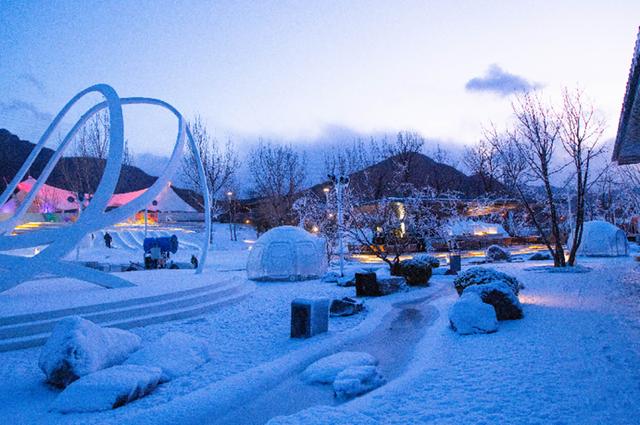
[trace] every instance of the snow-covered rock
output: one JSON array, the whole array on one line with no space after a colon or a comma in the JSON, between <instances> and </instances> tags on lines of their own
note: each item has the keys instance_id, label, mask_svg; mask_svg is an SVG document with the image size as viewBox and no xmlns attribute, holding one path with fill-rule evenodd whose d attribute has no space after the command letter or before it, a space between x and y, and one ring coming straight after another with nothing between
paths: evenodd
<instances>
[{"instance_id":1,"label":"snow-covered rock","mask_svg":"<svg viewBox=\"0 0 640 425\"><path fill-rule=\"evenodd\" d=\"M339 316L348 316L356 314L360 312L364 309L364 305L362 301L360 301L347 297L340 299L335 299L331 302L330 311L330 316L334 317Z\"/></svg>"},{"instance_id":2,"label":"snow-covered rock","mask_svg":"<svg viewBox=\"0 0 640 425\"><path fill-rule=\"evenodd\" d=\"M529 261L539 261L552 260L553 258L549 252L536 252L531 255L528 258Z\"/></svg>"},{"instance_id":3,"label":"snow-covered rock","mask_svg":"<svg viewBox=\"0 0 640 425\"><path fill-rule=\"evenodd\" d=\"M310 365L302 374L303 381L311 384L315 383L328 384L333 383L337 375L345 369L355 366L375 366L379 362L371 355L364 352L352 352L344 351L323 358Z\"/></svg>"},{"instance_id":4,"label":"snow-covered rock","mask_svg":"<svg viewBox=\"0 0 640 425\"><path fill-rule=\"evenodd\" d=\"M449 312L449 316L450 324L453 330L462 335L496 332L498 324L496 314L494 309L491 305L484 303L478 295L474 293L469 293L462 296L451 308Z\"/></svg>"},{"instance_id":5,"label":"snow-covered rock","mask_svg":"<svg viewBox=\"0 0 640 425\"><path fill-rule=\"evenodd\" d=\"M380 423L370 417L352 410L348 411L335 407L322 405L312 407L301 411L289 416L280 416L272 418L266 425L301 425L299 424L312 425L340 424L359 425L375 425Z\"/></svg>"},{"instance_id":6,"label":"snow-covered rock","mask_svg":"<svg viewBox=\"0 0 640 425\"><path fill-rule=\"evenodd\" d=\"M334 380L333 387L336 397L340 399L346 399L356 397L372 390L384 384L385 380L375 366L369 365L365 366L353 366L346 369L339 373Z\"/></svg>"},{"instance_id":7,"label":"snow-covered rock","mask_svg":"<svg viewBox=\"0 0 640 425\"><path fill-rule=\"evenodd\" d=\"M162 371L158 368L134 365L119 365L92 373L79 379L71 384L56 398L51 406L51 410L62 413L81 412L92 412L113 409L149 394L160 382Z\"/></svg>"},{"instance_id":8,"label":"snow-covered rock","mask_svg":"<svg viewBox=\"0 0 640 425\"><path fill-rule=\"evenodd\" d=\"M156 341L145 346L131 355L124 364L147 366L160 368L162 372L161 378L162 382L168 381L188 373L210 360L211 357L208 345L205 340L180 332L169 332Z\"/></svg>"},{"instance_id":9,"label":"snow-covered rock","mask_svg":"<svg viewBox=\"0 0 640 425\"><path fill-rule=\"evenodd\" d=\"M464 289L472 285L481 285L501 281L507 284L511 289L515 295L518 295L522 286L518 280L514 277L490 268L480 267L471 267L458 275L454 281L455 288L459 295L463 294Z\"/></svg>"},{"instance_id":10,"label":"snow-covered rock","mask_svg":"<svg viewBox=\"0 0 640 425\"><path fill-rule=\"evenodd\" d=\"M509 260L511 256L509 252L504 248L498 245L490 245L485 252L485 257L487 261L492 262L501 261L505 261Z\"/></svg>"},{"instance_id":11,"label":"snow-covered rock","mask_svg":"<svg viewBox=\"0 0 640 425\"><path fill-rule=\"evenodd\" d=\"M337 283L339 278L341 277L339 273L334 272L330 271L331 272L328 272L323 276L321 280L322 282L331 283Z\"/></svg>"},{"instance_id":12,"label":"snow-covered rock","mask_svg":"<svg viewBox=\"0 0 640 425\"><path fill-rule=\"evenodd\" d=\"M129 355L140 347L141 341L140 337L130 332L113 328L103 328L90 321L77 316L64 318L57 323L41 351L39 359L39 367L45 373L47 382L57 387L63 388L79 378L104 368L119 364L126 360Z\"/></svg>"},{"instance_id":13,"label":"snow-covered rock","mask_svg":"<svg viewBox=\"0 0 640 425\"><path fill-rule=\"evenodd\" d=\"M523 312L521 304L518 298L507 284L502 281L495 282L481 285L473 285L466 288L463 293L463 297L467 294L475 294L479 296L483 302L493 306L498 320L514 320L523 318Z\"/></svg>"}]
</instances>

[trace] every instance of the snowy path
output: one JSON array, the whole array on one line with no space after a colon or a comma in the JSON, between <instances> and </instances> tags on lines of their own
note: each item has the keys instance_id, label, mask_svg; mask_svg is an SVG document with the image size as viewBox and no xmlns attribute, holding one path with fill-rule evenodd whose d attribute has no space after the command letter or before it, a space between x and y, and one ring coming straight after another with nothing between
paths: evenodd
<instances>
[{"instance_id":1,"label":"snowy path","mask_svg":"<svg viewBox=\"0 0 640 425\"><path fill-rule=\"evenodd\" d=\"M387 381L393 380L403 372L417 344L428 328L437 318L439 313L430 303L445 294L441 286L438 291L428 296L409 301L401 302L392 305L393 309L385 315L380 324L371 332L358 338L357 340L335 347L334 352L346 351L367 352L379 360L378 368ZM223 417L218 419L216 423L228 425L239 424L264 424L268 419L280 415L292 414L300 410L317 405L334 405L339 403L334 397L332 385L310 385L303 382L297 373L274 388L267 391L259 397L239 407Z\"/></svg>"},{"instance_id":2,"label":"snowy path","mask_svg":"<svg viewBox=\"0 0 640 425\"><path fill-rule=\"evenodd\" d=\"M579 424L636 424L640 413L640 331L637 313L638 297L635 301L636 310L624 308L630 294L623 284L630 279L638 286L640 274L631 259L583 261L595 270L585 274L558 274L529 272L521 270L528 265L511 265L500 267L505 271L515 274L528 286L520 296L525 304L525 319L501 324L498 334L461 337L448 330L445 316L432 328L414 362L413 373L344 407L363 413L377 421L390 424L449 423L502 423L519 424L556 423ZM445 300L439 306L445 310L454 298Z\"/></svg>"}]
</instances>

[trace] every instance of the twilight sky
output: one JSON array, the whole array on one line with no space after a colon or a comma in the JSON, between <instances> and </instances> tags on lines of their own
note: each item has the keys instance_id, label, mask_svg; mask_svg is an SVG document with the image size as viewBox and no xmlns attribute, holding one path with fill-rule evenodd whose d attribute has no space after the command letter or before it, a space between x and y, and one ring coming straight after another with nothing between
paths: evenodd
<instances>
[{"instance_id":1,"label":"twilight sky","mask_svg":"<svg viewBox=\"0 0 640 425\"><path fill-rule=\"evenodd\" d=\"M461 145L477 142L483 123L504 123L510 109L510 92L542 86L553 96L564 85L584 87L609 120L608 138L614 135L640 19L640 1L284 1L217 1L70 1L0 0L0 126L35 141L53 116L75 92L100 81L111 84L121 96L152 96L170 102L189 117L199 112L217 136L245 140L259 136L294 141L326 140L332 134L391 132L403 129L417 130L428 138ZM146 109L127 113L127 136L137 152L167 153L171 148L175 127L169 116Z\"/></svg>"}]
</instances>

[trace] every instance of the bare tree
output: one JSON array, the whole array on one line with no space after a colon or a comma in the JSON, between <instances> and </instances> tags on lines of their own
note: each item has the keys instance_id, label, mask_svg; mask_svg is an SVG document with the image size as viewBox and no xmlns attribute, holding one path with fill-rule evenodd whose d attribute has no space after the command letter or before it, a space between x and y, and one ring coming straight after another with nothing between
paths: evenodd
<instances>
[{"instance_id":1,"label":"bare tree","mask_svg":"<svg viewBox=\"0 0 640 425\"><path fill-rule=\"evenodd\" d=\"M189 188L197 192L201 190L201 183L198 171L198 156L202 163L210 197L212 201L212 209L210 213L215 215L218 211L218 201L223 197L222 190L232 186L234 176L239 164L238 156L230 140L223 146L213 137L209 133L205 124L199 114L188 124L196 146L197 152L190 148L183 159L182 168L182 174Z\"/></svg>"},{"instance_id":2,"label":"bare tree","mask_svg":"<svg viewBox=\"0 0 640 425\"><path fill-rule=\"evenodd\" d=\"M559 115L558 119L560 123L560 139L573 167L573 172L569 180L575 186L575 191L571 191L575 197L575 213L573 217L573 229L568 261L568 265L573 266L576 260L576 254L581 242L585 217L585 208L588 191L594 177L591 173L592 160L603 152L604 147L599 143L605 128L605 121L596 111L592 103L585 100L583 92L579 89L572 91L564 89L562 97L563 101L562 111Z\"/></svg>"},{"instance_id":3,"label":"bare tree","mask_svg":"<svg viewBox=\"0 0 640 425\"><path fill-rule=\"evenodd\" d=\"M484 192L492 192L496 190L496 183L498 180L498 170L499 168L498 157L495 146L487 141L487 138L479 140L481 141L474 146L465 148L463 162L471 174L476 176L480 179L482 186Z\"/></svg>"},{"instance_id":4,"label":"bare tree","mask_svg":"<svg viewBox=\"0 0 640 425\"><path fill-rule=\"evenodd\" d=\"M490 131L488 140L496 150L499 158L502 175L526 208L530 218L553 257L555 267L566 265L562 243L560 200L551 180L562 170L562 166L556 164L554 153L560 141L561 124L557 116L550 107L544 104L537 93L526 93L519 96L513 104L515 123L514 129L502 135Z\"/></svg>"},{"instance_id":5,"label":"bare tree","mask_svg":"<svg viewBox=\"0 0 640 425\"><path fill-rule=\"evenodd\" d=\"M259 216L255 223L268 228L293 222L294 218L293 204L296 199L298 192L302 189L306 179L306 157L297 153L291 146L278 145L262 142L250 153L249 160L250 171L253 181L253 193L259 200Z\"/></svg>"}]
</instances>

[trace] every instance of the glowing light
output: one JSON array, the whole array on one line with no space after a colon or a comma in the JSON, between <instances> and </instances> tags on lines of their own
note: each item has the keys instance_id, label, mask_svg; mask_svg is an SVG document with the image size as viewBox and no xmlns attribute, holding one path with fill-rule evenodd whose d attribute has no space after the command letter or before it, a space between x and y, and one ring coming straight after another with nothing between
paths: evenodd
<instances>
[{"instance_id":1,"label":"glowing light","mask_svg":"<svg viewBox=\"0 0 640 425\"><path fill-rule=\"evenodd\" d=\"M324 187L323 190L324 193L328 193L330 190L330 188L328 187Z\"/></svg>"},{"instance_id":2,"label":"glowing light","mask_svg":"<svg viewBox=\"0 0 640 425\"><path fill-rule=\"evenodd\" d=\"M314 233L318 233L319 232L319 228L317 226L313 226L312 228L312 232Z\"/></svg>"}]
</instances>

